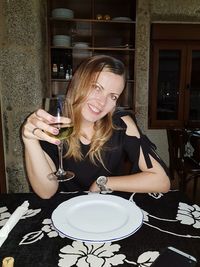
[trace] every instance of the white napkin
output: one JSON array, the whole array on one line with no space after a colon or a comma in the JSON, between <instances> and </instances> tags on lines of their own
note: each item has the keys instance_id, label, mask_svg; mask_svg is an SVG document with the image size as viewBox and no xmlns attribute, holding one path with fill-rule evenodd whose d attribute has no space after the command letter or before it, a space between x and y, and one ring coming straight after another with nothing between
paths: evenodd
<instances>
[{"instance_id":1,"label":"white napkin","mask_svg":"<svg viewBox=\"0 0 200 267\"><path fill-rule=\"evenodd\" d=\"M8 236L9 233L21 218L27 211L28 209L29 204L28 201L25 201L24 203L15 210L6 223L1 229L0 232L0 248Z\"/></svg>"}]
</instances>

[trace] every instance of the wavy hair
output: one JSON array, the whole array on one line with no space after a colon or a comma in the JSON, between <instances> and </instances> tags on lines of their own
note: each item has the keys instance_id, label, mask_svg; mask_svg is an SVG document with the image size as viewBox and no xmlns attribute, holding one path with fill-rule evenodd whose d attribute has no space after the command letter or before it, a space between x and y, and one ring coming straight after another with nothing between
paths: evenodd
<instances>
[{"instance_id":1,"label":"wavy hair","mask_svg":"<svg viewBox=\"0 0 200 267\"><path fill-rule=\"evenodd\" d=\"M72 113L74 124L74 130L72 134L67 141L67 145L68 149L65 157L72 157L76 160L82 160L83 158L81 151L80 143L81 131L80 127L82 118L81 113L82 105L90 92L92 84L96 82L100 73L105 70L121 76L124 78L124 85L125 83L125 68L123 63L119 60L113 57L104 55L97 55L89 58L82 62L76 71L69 85L67 93L67 98L69 98L71 102ZM112 134L114 127L112 120L112 112L110 112L100 120L95 122L94 127L94 135L91 140L90 147L87 155L90 159L93 164L97 164L99 161L106 169L103 159L102 153L106 149L104 145L108 141Z\"/></svg>"}]
</instances>

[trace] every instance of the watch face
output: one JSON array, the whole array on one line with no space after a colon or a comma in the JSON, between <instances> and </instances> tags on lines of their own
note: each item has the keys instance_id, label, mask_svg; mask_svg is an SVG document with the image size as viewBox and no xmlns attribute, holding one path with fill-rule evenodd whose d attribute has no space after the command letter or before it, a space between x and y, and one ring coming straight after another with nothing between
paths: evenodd
<instances>
[{"instance_id":1,"label":"watch face","mask_svg":"<svg viewBox=\"0 0 200 267\"><path fill-rule=\"evenodd\" d=\"M100 185L105 185L107 181L107 177L103 176L101 176L97 178L97 183Z\"/></svg>"}]
</instances>

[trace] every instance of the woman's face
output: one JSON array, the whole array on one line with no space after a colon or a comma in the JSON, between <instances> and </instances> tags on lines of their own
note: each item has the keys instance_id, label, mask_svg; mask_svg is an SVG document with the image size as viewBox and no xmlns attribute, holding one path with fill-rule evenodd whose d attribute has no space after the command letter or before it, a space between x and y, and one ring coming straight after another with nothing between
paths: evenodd
<instances>
[{"instance_id":1,"label":"woman's face","mask_svg":"<svg viewBox=\"0 0 200 267\"><path fill-rule=\"evenodd\" d=\"M116 106L117 100L122 92L124 87L124 80L123 76L118 75L108 71L102 71L99 76L97 80L93 85L91 90L83 104L81 113L84 120L92 123L97 121L113 110Z\"/></svg>"}]
</instances>

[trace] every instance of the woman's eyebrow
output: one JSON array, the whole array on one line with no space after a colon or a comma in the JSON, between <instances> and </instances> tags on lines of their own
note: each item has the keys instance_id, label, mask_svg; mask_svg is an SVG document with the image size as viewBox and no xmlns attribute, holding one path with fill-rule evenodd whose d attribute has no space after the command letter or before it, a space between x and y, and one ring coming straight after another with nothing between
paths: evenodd
<instances>
[{"instance_id":1,"label":"woman's eyebrow","mask_svg":"<svg viewBox=\"0 0 200 267\"><path fill-rule=\"evenodd\" d=\"M97 82L95 84L101 88L102 90L106 90L105 89L102 85ZM120 94L113 92L111 92L111 93L119 96Z\"/></svg>"}]
</instances>

